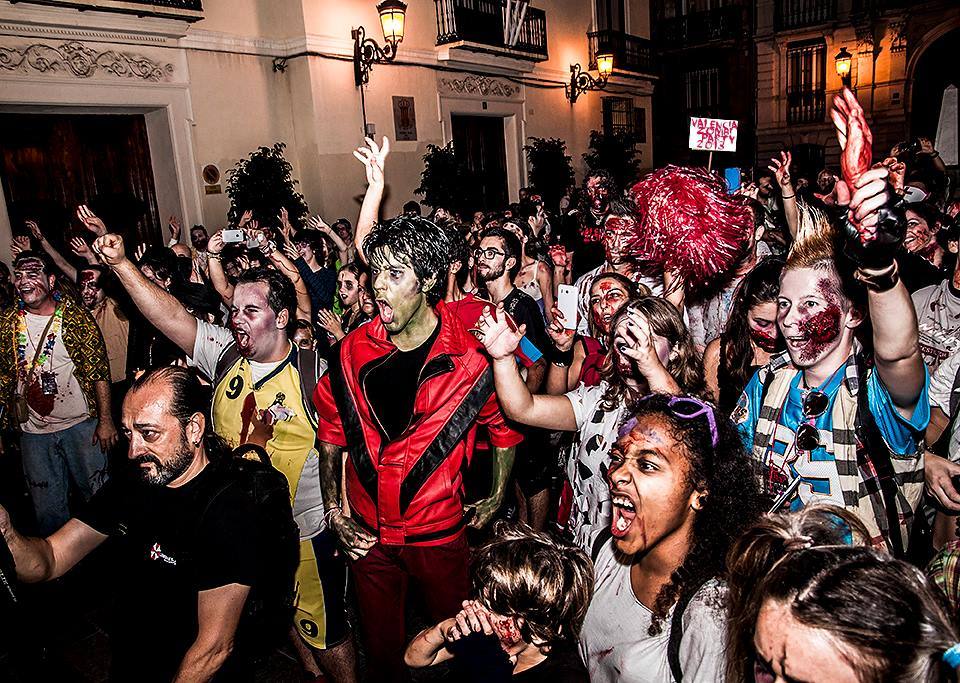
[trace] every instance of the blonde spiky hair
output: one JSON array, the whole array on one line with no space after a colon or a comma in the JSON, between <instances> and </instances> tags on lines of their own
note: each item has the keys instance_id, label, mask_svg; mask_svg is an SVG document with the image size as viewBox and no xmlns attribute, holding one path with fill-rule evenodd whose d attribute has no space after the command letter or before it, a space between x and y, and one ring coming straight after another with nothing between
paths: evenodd
<instances>
[{"instance_id":1,"label":"blonde spiky hair","mask_svg":"<svg viewBox=\"0 0 960 683\"><path fill-rule=\"evenodd\" d=\"M801 201L798 205L798 229L796 237L788 251L785 264L785 269L793 269L823 267L827 263L835 266L836 256L836 231L832 224L823 212Z\"/></svg>"}]
</instances>

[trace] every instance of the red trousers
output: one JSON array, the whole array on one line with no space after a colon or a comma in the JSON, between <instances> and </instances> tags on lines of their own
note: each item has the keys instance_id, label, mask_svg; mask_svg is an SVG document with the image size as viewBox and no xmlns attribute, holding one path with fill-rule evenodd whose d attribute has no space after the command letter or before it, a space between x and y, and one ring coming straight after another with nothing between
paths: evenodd
<instances>
[{"instance_id":1,"label":"red trousers","mask_svg":"<svg viewBox=\"0 0 960 683\"><path fill-rule=\"evenodd\" d=\"M409 674L402 659L408 642L405 621L405 604L408 585L411 580L416 582L424 598L431 625L453 616L462 608L461 602L467 598L469 591L468 566L469 552L465 533L457 540L437 546L396 546L376 544L367 555L351 565L351 572L359 604L360 628L368 665L368 680L389 682L409 680Z\"/></svg>"}]
</instances>

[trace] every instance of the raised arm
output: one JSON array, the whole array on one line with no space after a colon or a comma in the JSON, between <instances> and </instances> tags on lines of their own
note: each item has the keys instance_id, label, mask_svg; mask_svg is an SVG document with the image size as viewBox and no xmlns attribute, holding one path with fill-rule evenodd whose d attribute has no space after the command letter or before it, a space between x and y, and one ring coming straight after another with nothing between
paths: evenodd
<instances>
[{"instance_id":1,"label":"raised arm","mask_svg":"<svg viewBox=\"0 0 960 683\"><path fill-rule=\"evenodd\" d=\"M294 286L297 300L297 313L298 319L311 321L311 302L306 285L299 271L295 265L277 246L274 242L267 240L264 234L260 232L258 239L262 251L274 266L290 280Z\"/></svg>"},{"instance_id":2,"label":"raised arm","mask_svg":"<svg viewBox=\"0 0 960 683\"><path fill-rule=\"evenodd\" d=\"M222 266L221 255L224 246L221 229L209 238L207 247L208 259L208 272L211 283L227 307L231 306L235 287L230 283Z\"/></svg>"},{"instance_id":3,"label":"raised arm","mask_svg":"<svg viewBox=\"0 0 960 683\"><path fill-rule=\"evenodd\" d=\"M126 257L122 237L116 234L107 234L97 238L92 247L104 263L114 272L135 305L151 324L175 344L189 356L193 356L197 330L197 321L176 298L147 279L134 264Z\"/></svg>"},{"instance_id":4,"label":"raised arm","mask_svg":"<svg viewBox=\"0 0 960 683\"><path fill-rule=\"evenodd\" d=\"M772 158L768 167L774 174L781 191L781 199L783 203L785 218L791 237L795 239L797 234L799 218L797 199L790 172L790 166L792 162L792 156L790 152L780 151L780 159Z\"/></svg>"},{"instance_id":5,"label":"raised arm","mask_svg":"<svg viewBox=\"0 0 960 683\"><path fill-rule=\"evenodd\" d=\"M894 208L894 195L889 184L889 171L885 166L870 169L872 136L861 107L852 93L845 88L843 93L835 98L831 114L842 150L841 163L844 180L838 182L838 204L850 204L844 221L848 240L847 251L857 264L856 276L867 286L868 309L873 328L874 355L878 374L901 415L910 418L925 384L926 373L919 349L919 334L915 310L909 293L899 278L894 253L901 246L904 234L904 216Z\"/></svg>"},{"instance_id":6,"label":"raised arm","mask_svg":"<svg viewBox=\"0 0 960 683\"><path fill-rule=\"evenodd\" d=\"M311 228L319 230L330 239L338 250L338 254L341 264L345 265L351 261L351 247L318 215L309 218L308 224Z\"/></svg>"},{"instance_id":7,"label":"raised arm","mask_svg":"<svg viewBox=\"0 0 960 683\"><path fill-rule=\"evenodd\" d=\"M540 428L573 431L577 428L575 415L569 400L564 396L535 395L530 392L521 376L513 355L525 331L524 324L515 331L508 326L502 304L498 304L495 318L488 309L477 323L478 337L493 360L493 369L496 392L505 416L519 423Z\"/></svg>"},{"instance_id":8,"label":"raised arm","mask_svg":"<svg viewBox=\"0 0 960 683\"><path fill-rule=\"evenodd\" d=\"M363 241L377 222L385 187L385 160L390 150L390 144L388 138L382 137L382 146L378 146L371 138L365 138L368 147L360 147L354 151L354 156L364 164L368 185L361 207L354 240L359 259L366 262L366 257L363 251Z\"/></svg>"},{"instance_id":9,"label":"raised arm","mask_svg":"<svg viewBox=\"0 0 960 683\"><path fill-rule=\"evenodd\" d=\"M65 259L59 251L51 244L46 240L37 223L32 220L28 220L24 223L30 231L34 239L39 243L41 247L50 257L56 265L70 281L77 282L77 271L75 267Z\"/></svg>"}]
</instances>

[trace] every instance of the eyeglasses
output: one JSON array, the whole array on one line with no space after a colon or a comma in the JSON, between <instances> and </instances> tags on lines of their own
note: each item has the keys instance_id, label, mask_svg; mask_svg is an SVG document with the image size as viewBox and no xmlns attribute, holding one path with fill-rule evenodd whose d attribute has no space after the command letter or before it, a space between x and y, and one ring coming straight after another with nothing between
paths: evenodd
<instances>
[{"instance_id":1,"label":"eyeglasses","mask_svg":"<svg viewBox=\"0 0 960 683\"><path fill-rule=\"evenodd\" d=\"M667 407L675 417L691 420L702 416L706 418L711 435L712 448L716 448L718 444L718 433L716 416L713 406L694 397L682 396L673 396L668 402ZM631 431L637 424L636 418L632 418L619 429L618 437L622 437ZM647 401L655 395L648 395L641 400Z\"/></svg>"},{"instance_id":2,"label":"eyeglasses","mask_svg":"<svg viewBox=\"0 0 960 683\"><path fill-rule=\"evenodd\" d=\"M474 250L474 255L478 258L482 258L486 260L494 260L498 256L505 256L505 252L494 248L478 248Z\"/></svg>"},{"instance_id":3,"label":"eyeglasses","mask_svg":"<svg viewBox=\"0 0 960 683\"><path fill-rule=\"evenodd\" d=\"M794 442L796 450L810 452L821 446L820 433L813 421L825 412L829 404L829 397L822 391L815 390L807 393L802 400L803 421L796 429Z\"/></svg>"}]
</instances>

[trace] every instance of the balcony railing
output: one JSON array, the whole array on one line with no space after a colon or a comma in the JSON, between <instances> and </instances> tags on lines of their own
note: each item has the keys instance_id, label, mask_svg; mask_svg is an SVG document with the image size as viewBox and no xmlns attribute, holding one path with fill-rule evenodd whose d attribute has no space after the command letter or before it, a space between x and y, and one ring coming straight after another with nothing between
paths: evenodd
<instances>
[{"instance_id":1,"label":"balcony railing","mask_svg":"<svg viewBox=\"0 0 960 683\"><path fill-rule=\"evenodd\" d=\"M777 31L813 26L829 23L835 19L837 10L836 0L775 0L774 26Z\"/></svg>"},{"instance_id":2,"label":"balcony railing","mask_svg":"<svg viewBox=\"0 0 960 683\"><path fill-rule=\"evenodd\" d=\"M548 56L547 47L546 16L542 9L528 7L516 45L507 45L504 39L506 5L505 0L436 0L437 28L437 46L463 41L521 53L520 56L540 61L546 60Z\"/></svg>"},{"instance_id":3,"label":"balcony railing","mask_svg":"<svg viewBox=\"0 0 960 683\"><path fill-rule=\"evenodd\" d=\"M614 68L618 70L639 73L653 73L655 65L651 41L619 31L611 30L604 30L588 33L589 45L589 68L596 69L596 54L612 53L614 57Z\"/></svg>"},{"instance_id":4,"label":"balcony railing","mask_svg":"<svg viewBox=\"0 0 960 683\"><path fill-rule=\"evenodd\" d=\"M683 16L662 20L654 25L654 39L662 48L686 47L714 42L734 40L744 35L745 27L744 13L745 7L732 5L705 11L691 13Z\"/></svg>"},{"instance_id":5,"label":"balcony railing","mask_svg":"<svg viewBox=\"0 0 960 683\"><path fill-rule=\"evenodd\" d=\"M31 0L35 4L41 4L53 6L74 8L84 10L95 9L99 11L119 12L141 16L169 17L195 21L203 18L202 0Z\"/></svg>"},{"instance_id":6,"label":"balcony railing","mask_svg":"<svg viewBox=\"0 0 960 683\"><path fill-rule=\"evenodd\" d=\"M787 120L789 124L819 123L824 121L826 113L826 92L822 90L808 90L787 92Z\"/></svg>"}]
</instances>

